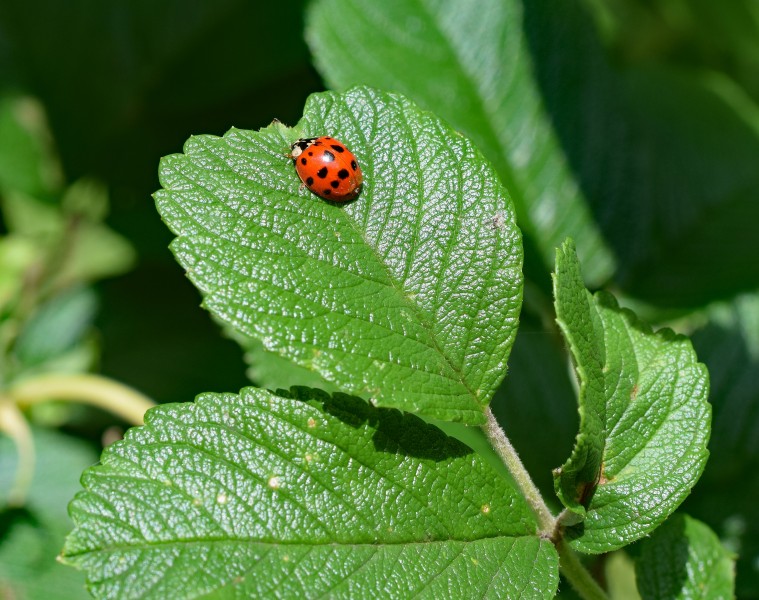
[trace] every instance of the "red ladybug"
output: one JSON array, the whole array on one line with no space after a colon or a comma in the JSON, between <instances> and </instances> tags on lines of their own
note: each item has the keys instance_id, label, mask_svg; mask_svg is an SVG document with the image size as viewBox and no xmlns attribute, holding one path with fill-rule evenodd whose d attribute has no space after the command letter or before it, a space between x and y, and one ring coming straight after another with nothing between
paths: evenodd
<instances>
[{"instance_id":1,"label":"red ladybug","mask_svg":"<svg viewBox=\"0 0 759 600\"><path fill-rule=\"evenodd\" d=\"M291 157L294 161L297 174L309 190L321 198L337 202L344 202L356 198L359 193L363 180L362 172L354 155L342 142L329 136L299 139L291 145Z\"/></svg>"}]
</instances>

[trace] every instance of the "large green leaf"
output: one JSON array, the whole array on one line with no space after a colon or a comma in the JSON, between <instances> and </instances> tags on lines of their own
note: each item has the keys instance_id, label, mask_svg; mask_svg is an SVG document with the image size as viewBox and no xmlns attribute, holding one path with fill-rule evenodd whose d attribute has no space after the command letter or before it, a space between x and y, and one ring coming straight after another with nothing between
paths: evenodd
<instances>
[{"instance_id":1,"label":"large green leaf","mask_svg":"<svg viewBox=\"0 0 759 600\"><path fill-rule=\"evenodd\" d=\"M729 599L734 597L734 564L731 556L721 544L717 536L704 524L686 515L677 514L658 529L653 536L643 541L637 549L636 567L637 585L643 600L699 600Z\"/></svg>"},{"instance_id":2,"label":"large green leaf","mask_svg":"<svg viewBox=\"0 0 759 600\"><path fill-rule=\"evenodd\" d=\"M505 0L450 2L442 0L316 0L308 17L307 34L318 66L330 85L339 90L360 83L399 91L448 120L474 140L493 163L512 194L526 239L537 247L545 265L551 264L553 250L567 235L576 239L586 281L594 288L612 273L627 293L664 305L692 306L754 286L759 277L759 237L752 234L759 219L759 173L755 158L759 153L759 109L744 91L723 75L706 70L626 64L609 57L583 0L565 2ZM526 263L530 274L536 269L535 261Z\"/></svg>"},{"instance_id":3,"label":"large green leaf","mask_svg":"<svg viewBox=\"0 0 759 600\"><path fill-rule=\"evenodd\" d=\"M689 340L668 330L654 332L630 311L621 309L611 295L602 292L592 296L583 288L579 265L572 243L567 241L557 253L555 284L557 318L571 350L580 387L580 428L572 456L555 475L556 490L564 505L577 515L578 523L567 527L566 536L574 547L584 552L599 553L617 549L649 533L668 517L689 493L701 474L707 459L711 411L708 401L708 374L704 365L698 363Z\"/></svg>"},{"instance_id":4,"label":"large green leaf","mask_svg":"<svg viewBox=\"0 0 759 600\"><path fill-rule=\"evenodd\" d=\"M500 597L551 598L558 583L558 558L551 543L538 537L529 508L513 487L467 447L414 417L389 409L377 409L360 400L344 396L334 397L302 387L298 400L247 387L241 394L204 394L193 404L164 405L146 413L146 426L130 430L124 439L105 450L101 465L88 470L83 478L84 489L70 505L76 527L64 547L64 560L86 570L90 588L97 598L236 597L299 598L449 597Z\"/></svg>"},{"instance_id":5,"label":"large green leaf","mask_svg":"<svg viewBox=\"0 0 759 600\"><path fill-rule=\"evenodd\" d=\"M399 407L435 418L478 424L484 422L483 411L503 376L516 329L522 294L521 241L509 196L490 165L466 138L401 96L359 87L343 95L328 93L311 96L302 121L291 130L278 122L259 132L232 130L223 137L200 136L189 139L182 154L164 158L159 170L163 189L154 195L161 215L178 237L171 245L177 258L204 295L204 305L235 331L261 340L265 347L312 369L347 392L369 394L375 404ZM324 202L305 190L286 155L294 139L328 133L342 139L356 153L366 180L358 200L345 206Z\"/></svg>"},{"instance_id":6,"label":"large green leaf","mask_svg":"<svg viewBox=\"0 0 759 600\"><path fill-rule=\"evenodd\" d=\"M313 3L307 21L307 38L314 52L316 64L332 86L341 89L360 83L400 91L451 122L471 137L493 163L513 196L521 228L537 243L545 264L550 264L555 248L569 235L576 237L588 278L597 283L611 275L613 259L566 159L535 78L528 39L522 31L524 15L519 2L498 0L447 2L443 0L393 0L377 3L365 0L323 0Z\"/></svg>"}]
</instances>

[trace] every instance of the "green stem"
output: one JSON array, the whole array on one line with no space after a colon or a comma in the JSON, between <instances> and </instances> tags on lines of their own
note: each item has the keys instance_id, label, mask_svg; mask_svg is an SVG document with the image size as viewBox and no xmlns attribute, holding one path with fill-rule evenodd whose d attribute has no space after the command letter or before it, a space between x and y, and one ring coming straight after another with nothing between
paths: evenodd
<instances>
[{"instance_id":1,"label":"green stem","mask_svg":"<svg viewBox=\"0 0 759 600\"><path fill-rule=\"evenodd\" d=\"M13 401L4 395L0 395L0 432L6 433L15 444L18 455L18 463L14 482L9 492L7 501L10 506L23 506L34 475L35 465L35 449L31 431L22 413Z\"/></svg>"},{"instance_id":2,"label":"green stem","mask_svg":"<svg viewBox=\"0 0 759 600\"><path fill-rule=\"evenodd\" d=\"M570 583L576 592L585 600L609 600L608 595L593 578L582 563L577 555L572 548L568 546L564 540L560 540L556 545L560 559L560 569L562 574Z\"/></svg>"},{"instance_id":3,"label":"green stem","mask_svg":"<svg viewBox=\"0 0 759 600\"><path fill-rule=\"evenodd\" d=\"M62 400L85 403L104 409L124 419L134 425L142 425L144 413L155 404L152 400L131 388L104 377L90 374L78 374L72 375L53 374L39 376L22 381L7 391L7 396L21 407L52 400Z\"/></svg>"},{"instance_id":4,"label":"green stem","mask_svg":"<svg viewBox=\"0 0 759 600\"><path fill-rule=\"evenodd\" d=\"M551 513L513 446L503 430L497 422L491 410L487 408L485 412L487 421L483 429L492 446L508 469L520 491L532 509L538 523L540 536L553 542L559 554L561 572L581 597L585 600L608 600L608 596L590 574L573 551L560 536L561 534L557 526L557 520Z\"/></svg>"},{"instance_id":5,"label":"green stem","mask_svg":"<svg viewBox=\"0 0 759 600\"><path fill-rule=\"evenodd\" d=\"M523 496L527 501L535 514L540 531L541 536L548 538L553 534L555 527L555 519L546 504L507 436L496 420L491 410L487 408L485 412L487 421L483 429L492 446L506 466L516 483Z\"/></svg>"}]
</instances>

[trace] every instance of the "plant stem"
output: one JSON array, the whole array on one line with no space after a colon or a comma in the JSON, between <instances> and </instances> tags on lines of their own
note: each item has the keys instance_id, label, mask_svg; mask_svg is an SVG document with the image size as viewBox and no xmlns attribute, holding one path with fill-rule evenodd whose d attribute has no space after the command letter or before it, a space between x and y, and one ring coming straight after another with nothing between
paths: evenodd
<instances>
[{"instance_id":1,"label":"plant stem","mask_svg":"<svg viewBox=\"0 0 759 600\"><path fill-rule=\"evenodd\" d=\"M491 411L488 407L485 411L487 421L483 429L492 446L508 469L520 491L532 509L538 523L540 536L553 542L559 554L561 572L581 597L585 600L609 600L607 595L586 569L575 552L565 542L557 531L557 520L551 513L504 431L497 422Z\"/></svg>"},{"instance_id":2,"label":"plant stem","mask_svg":"<svg viewBox=\"0 0 759 600\"><path fill-rule=\"evenodd\" d=\"M560 559L560 569L562 574L570 583L576 592L585 600L609 600L609 597L587 570L571 547L570 548L562 538L556 545Z\"/></svg>"},{"instance_id":3,"label":"plant stem","mask_svg":"<svg viewBox=\"0 0 759 600\"><path fill-rule=\"evenodd\" d=\"M89 404L106 410L124 419L134 425L142 425L145 411L156 405L149 398L129 387L102 376L87 374L64 375L59 374L37 376L23 381L7 390L8 397L22 407L50 400L64 400Z\"/></svg>"},{"instance_id":4,"label":"plant stem","mask_svg":"<svg viewBox=\"0 0 759 600\"><path fill-rule=\"evenodd\" d=\"M8 494L7 502L11 506L23 506L34 475L36 458L34 444L30 428L19 408L6 396L0 394L0 432L6 433L15 444L18 456L15 480Z\"/></svg>"},{"instance_id":5,"label":"plant stem","mask_svg":"<svg viewBox=\"0 0 759 600\"><path fill-rule=\"evenodd\" d=\"M496 420L491 410L488 407L485 411L487 421L483 429L492 446L506 466L516 483L523 496L528 502L536 517L541 535L548 538L553 534L555 527L555 519L548 508L513 446L503 430Z\"/></svg>"}]
</instances>

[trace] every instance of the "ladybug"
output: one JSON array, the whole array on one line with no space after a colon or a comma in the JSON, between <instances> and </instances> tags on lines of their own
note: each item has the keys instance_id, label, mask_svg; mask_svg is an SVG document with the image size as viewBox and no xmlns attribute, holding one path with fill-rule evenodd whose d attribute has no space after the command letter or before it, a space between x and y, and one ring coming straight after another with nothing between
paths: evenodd
<instances>
[{"instance_id":1,"label":"ladybug","mask_svg":"<svg viewBox=\"0 0 759 600\"><path fill-rule=\"evenodd\" d=\"M329 136L299 139L291 145L291 152L288 156L293 159L297 174L308 189L321 198L337 202L350 201L358 196L363 180L363 174L353 153L340 141Z\"/></svg>"}]
</instances>

